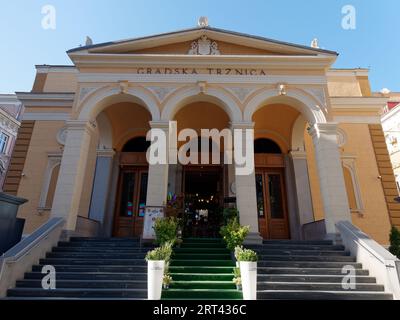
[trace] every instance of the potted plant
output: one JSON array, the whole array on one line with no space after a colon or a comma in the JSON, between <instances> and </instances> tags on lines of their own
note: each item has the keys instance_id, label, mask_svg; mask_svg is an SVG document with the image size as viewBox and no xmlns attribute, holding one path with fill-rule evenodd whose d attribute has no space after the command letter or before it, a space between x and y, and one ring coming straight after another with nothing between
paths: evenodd
<instances>
[{"instance_id":1,"label":"potted plant","mask_svg":"<svg viewBox=\"0 0 400 320\"><path fill-rule=\"evenodd\" d=\"M163 282L163 289L169 289L169 286L172 281L172 277L167 273L165 275L164 273Z\"/></svg>"},{"instance_id":2,"label":"potted plant","mask_svg":"<svg viewBox=\"0 0 400 320\"><path fill-rule=\"evenodd\" d=\"M257 296L257 261L258 259L257 254L254 250L240 248L236 250L237 258L239 262L242 285L243 297L244 300L256 300Z\"/></svg>"},{"instance_id":3,"label":"potted plant","mask_svg":"<svg viewBox=\"0 0 400 320\"><path fill-rule=\"evenodd\" d=\"M223 239L226 244L227 248L231 251L232 255L232 260L234 256L233 252L235 248L242 245L249 231L249 226L241 226L239 222L237 217L234 218L229 220L226 226L221 227L220 233L223 238Z\"/></svg>"},{"instance_id":4,"label":"potted plant","mask_svg":"<svg viewBox=\"0 0 400 320\"><path fill-rule=\"evenodd\" d=\"M172 253L172 244L169 242L160 247L148 252L145 258L148 264L147 282L148 292L148 300L160 300L161 296L163 281L164 273L166 268L168 268L169 261Z\"/></svg>"},{"instance_id":5,"label":"potted plant","mask_svg":"<svg viewBox=\"0 0 400 320\"><path fill-rule=\"evenodd\" d=\"M242 290L242 283L241 279L240 268L236 267L234 269L234 278L231 280L235 283L237 291L238 290Z\"/></svg>"},{"instance_id":6,"label":"potted plant","mask_svg":"<svg viewBox=\"0 0 400 320\"><path fill-rule=\"evenodd\" d=\"M165 218L157 218L153 227L155 232L156 239L156 243L161 246L166 243L169 242L175 243L177 236L178 224L178 220L174 217L169 217Z\"/></svg>"}]
</instances>

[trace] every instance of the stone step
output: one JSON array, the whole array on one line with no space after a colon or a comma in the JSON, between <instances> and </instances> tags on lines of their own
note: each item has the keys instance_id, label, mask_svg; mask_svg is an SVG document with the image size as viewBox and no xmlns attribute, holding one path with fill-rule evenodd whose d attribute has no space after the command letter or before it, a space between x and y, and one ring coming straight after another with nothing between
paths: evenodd
<instances>
[{"instance_id":1,"label":"stone step","mask_svg":"<svg viewBox=\"0 0 400 320\"><path fill-rule=\"evenodd\" d=\"M147 281L147 273L109 273L87 272L57 272L56 277L57 281L60 280L130 280ZM29 272L25 274L24 279L42 279L45 275L40 272Z\"/></svg>"},{"instance_id":2,"label":"stone step","mask_svg":"<svg viewBox=\"0 0 400 320\"><path fill-rule=\"evenodd\" d=\"M124 242L140 242L140 238L139 237L129 238L113 238L95 237L70 237L69 241L70 240L72 242L119 242L117 243Z\"/></svg>"},{"instance_id":3,"label":"stone step","mask_svg":"<svg viewBox=\"0 0 400 320\"><path fill-rule=\"evenodd\" d=\"M335 275L339 275L343 276L342 268L323 268L307 267L303 268L293 267L258 267L258 274L279 275ZM360 268L356 268L354 273L358 276L369 276L369 270L364 270Z\"/></svg>"},{"instance_id":4,"label":"stone step","mask_svg":"<svg viewBox=\"0 0 400 320\"><path fill-rule=\"evenodd\" d=\"M143 273L147 272L147 265L127 266L107 266L99 265L101 266L91 265L79 265L75 266L69 265L55 265L56 272L87 272L111 273L134 273L138 272L139 273ZM36 265L32 267L32 272L41 272L44 265Z\"/></svg>"},{"instance_id":5,"label":"stone step","mask_svg":"<svg viewBox=\"0 0 400 320\"><path fill-rule=\"evenodd\" d=\"M122 254L128 253L126 254L133 253L131 254L140 253L146 253L152 249L153 248L145 248L141 247L131 248L119 248L99 247L54 247L51 252L69 252L74 253L72 252L83 253L124 253Z\"/></svg>"},{"instance_id":6,"label":"stone step","mask_svg":"<svg viewBox=\"0 0 400 320\"><path fill-rule=\"evenodd\" d=\"M183 243L218 243L223 243L223 242L222 238L184 238L183 241Z\"/></svg>"},{"instance_id":7,"label":"stone step","mask_svg":"<svg viewBox=\"0 0 400 320\"><path fill-rule=\"evenodd\" d=\"M143 266L147 265L144 259L107 259L101 258L97 259L73 258L47 258L45 259L40 259L38 263L45 265L66 265L70 266L77 265L85 265L89 266L93 265L93 266L97 265L102 266L113 266L111 265L120 266L128 266L143 265Z\"/></svg>"},{"instance_id":8,"label":"stone step","mask_svg":"<svg viewBox=\"0 0 400 320\"><path fill-rule=\"evenodd\" d=\"M187 243L183 242L181 245L181 248L203 248L201 249L210 248L226 248L226 245L222 243Z\"/></svg>"},{"instance_id":9,"label":"stone step","mask_svg":"<svg viewBox=\"0 0 400 320\"><path fill-rule=\"evenodd\" d=\"M46 254L46 258L57 258L62 259L60 258L73 259L114 259L144 259L147 253L102 253L98 252L98 253L85 252L81 253L73 252L51 252Z\"/></svg>"},{"instance_id":10,"label":"stone step","mask_svg":"<svg viewBox=\"0 0 400 320\"><path fill-rule=\"evenodd\" d=\"M301 245L333 245L333 241L331 240L263 240L263 244L282 244Z\"/></svg>"},{"instance_id":11,"label":"stone step","mask_svg":"<svg viewBox=\"0 0 400 320\"><path fill-rule=\"evenodd\" d=\"M353 292L362 291L368 291L370 292L375 291L380 292L384 292L384 286L375 284L363 284L357 283L355 289L347 289L340 283L316 283L294 282L257 282L257 290L261 291L266 290L275 290L279 291L288 290L302 290L325 291L349 291Z\"/></svg>"},{"instance_id":12,"label":"stone step","mask_svg":"<svg viewBox=\"0 0 400 320\"><path fill-rule=\"evenodd\" d=\"M169 268L170 273L184 273L188 274L199 273L209 273L220 274L233 273L233 266L175 266L171 265Z\"/></svg>"},{"instance_id":13,"label":"stone step","mask_svg":"<svg viewBox=\"0 0 400 320\"><path fill-rule=\"evenodd\" d=\"M357 269L361 269L362 267L361 263L351 262L338 262L306 261L258 261L258 267L271 267L294 268L342 268L345 266L352 266Z\"/></svg>"},{"instance_id":14,"label":"stone step","mask_svg":"<svg viewBox=\"0 0 400 320\"><path fill-rule=\"evenodd\" d=\"M217 253L230 254L230 252L228 249L224 248L204 248L200 247L198 248L174 248L174 252L177 253L200 253L198 254L204 253L208 254L209 253Z\"/></svg>"},{"instance_id":15,"label":"stone step","mask_svg":"<svg viewBox=\"0 0 400 320\"><path fill-rule=\"evenodd\" d=\"M163 291L162 295L162 299L183 299L188 300L192 299L199 300L237 300L235 299L241 300L243 297L242 292L235 289L226 290L216 289L169 289Z\"/></svg>"},{"instance_id":16,"label":"stone step","mask_svg":"<svg viewBox=\"0 0 400 320\"><path fill-rule=\"evenodd\" d=\"M290 275L280 274L274 275L262 274L258 274L258 281L261 282L301 282L324 283L342 283L343 279L343 275ZM376 283L376 279L374 277L364 276L351 277L351 279L357 283Z\"/></svg>"},{"instance_id":17,"label":"stone step","mask_svg":"<svg viewBox=\"0 0 400 320\"><path fill-rule=\"evenodd\" d=\"M302 255L309 256L350 256L350 252L346 251L336 250L329 251L331 250L319 250L321 251L313 250L300 250L280 249L282 250L276 249L256 249L258 250L254 250L260 255L266 256L275 255L294 255L298 256Z\"/></svg>"},{"instance_id":18,"label":"stone step","mask_svg":"<svg viewBox=\"0 0 400 320\"><path fill-rule=\"evenodd\" d=\"M43 297L76 298L76 299L81 298L134 298L143 299L147 298L147 289L94 289L82 288L64 289L46 290L39 288L15 288L8 290L8 297Z\"/></svg>"},{"instance_id":19,"label":"stone step","mask_svg":"<svg viewBox=\"0 0 400 320\"><path fill-rule=\"evenodd\" d=\"M125 280L121 281L115 280L91 280L87 279L69 280L63 280L57 277L56 285L57 289L71 288L75 288L110 289L147 289L147 279L143 281L135 280ZM31 279L27 279L23 280L16 281L16 288L42 288L41 280Z\"/></svg>"},{"instance_id":20,"label":"stone step","mask_svg":"<svg viewBox=\"0 0 400 320\"><path fill-rule=\"evenodd\" d=\"M259 258L259 262L278 261L315 261L338 262L354 262L357 260L353 257L349 256L328 256L314 255L310 256L300 255L260 255Z\"/></svg>"},{"instance_id":21,"label":"stone step","mask_svg":"<svg viewBox=\"0 0 400 320\"><path fill-rule=\"evenodd\" d=\"M224 281L196 280L191 280L187 281L181 280L175 281L174 279L170 285L170 289L222 289L220 290L227 289L236 289L236 287L232 280L228 281Z\"/></svg>"},{"instance_id":22,"label":"stone step","mask_svg":"<svg viewBox=\"0 0 400 320\"><path fill-rule=\"evenodd\" d=\"M177 273L173 272L175 273L171 273L172 279L175 281L224 281L228 281L232 282L233 277L234 277L233 273Z\"/></svg>"},{"instance_id":23,"label":"stone step","mask_svg":"<svg viewBox=\"0 0 400 320\"><path fill-rule=\"evenodd\" d=\"M224 260L226 259L231 260L231 256L230 253L180 253L174 253L172 257L173 260Z\"/></svg>"},{"instance_id":24,"label":"stone step","mask_svg":"<svg viewBox=\"0 0 400 320\"><path fill-rule=\"evenodd\" d=\"M334 251L332 250L340 251L344 251L345 247L342 245L310 245L292 244L288 243L284 244L274 243L275 244L270 243L272 244L254 245L249 245L245 247L255 250L269 250L273 249L282 250L307 250L328 251Z\"/></svg>"},{"instance_id":25,"label":"stone step","mask_svg":"<svg viewBox=\"0 0 400 320\"><path fill-rule=\"evenodd\" d=\"M130 241L112 242L99 242L85 241L67 242L62 241L58 242L58 247L92 247L97 248L95 247L106 248L130 248L147 247L144 245L142 245L138 242L134 241L128 242ZM148 246L152 246L154 245L150 245Z\"/></svg>"},{"instance_id":26,"label":"stone step","mask_svg":"<svg viewBox=\"0 0 400 320\"><path fill-rule=\"evenodd\" d=\"M393 298L392 294L388 293L372 292L359 292L337 291L309 291L299 290L287 291L267 290L262 291L257 291L257 299L260 300L392 300Z\"/></svg>"},{"instance_id":27,"label":"stone step","mask_svg":"<svg viewBox=\"0 0 400 320\"><path fill-rule=\"evenodd\" d=\"M205 260L182 260L174 259L170 261L170 266L219 266L234 267L235 263L231 260L209 260L211 259Z\"/></svg>"}]
</instances>

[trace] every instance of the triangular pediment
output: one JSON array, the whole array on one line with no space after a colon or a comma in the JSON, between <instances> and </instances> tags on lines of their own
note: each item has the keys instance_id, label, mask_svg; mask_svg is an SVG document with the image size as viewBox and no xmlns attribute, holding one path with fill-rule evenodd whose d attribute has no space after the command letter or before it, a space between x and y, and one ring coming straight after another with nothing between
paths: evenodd
<instances>
[{"instance_id":1,"label":"triangular pediment","mask_svg":"<svg viewBox=\"0 0 400 320\"><path fill-rule=\"evenodd\" d=\"M310 55L330 55L337 56L336 52L278 41L261 37L208 27L202 27L145 37L98 44L72 49L68 53L84 51L88 53L115 54L156 54L167 55L178 54L185 55L189 54L200 55L297 55L305 56Z\"/></svg>"}]
</instances>

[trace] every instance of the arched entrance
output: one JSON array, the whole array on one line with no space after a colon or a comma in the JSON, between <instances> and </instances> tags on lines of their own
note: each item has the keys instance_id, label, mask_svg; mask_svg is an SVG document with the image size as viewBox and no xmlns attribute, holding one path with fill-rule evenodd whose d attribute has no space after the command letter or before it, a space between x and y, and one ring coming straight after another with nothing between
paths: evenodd
<instances>
[{"instance_id":1,"label":"arched entrance","mask_svg":"<svg viewBox=\"0 0 400 320\"><path fill-rule=\"evenodd\" d=\"M174 119L177 123L178 129L178 134L184 129L191 129L195 131L199 137L192 139L188 138L185 142L181 142L178 147L190 141L192 146L188 151L188 155L192 154L197 161L189 163L185 165L178 164L176 170L170 166L170 175L175 175L180 182L176 184L175 192L181 196L183 205L181 216L184 222L184 230L185 236L194 237L218 237L220 226L222 222L222 213L226 191L227 178L226 173L226 168L221 157L225 142L223 138L217 142L207 137L200 137L201 129L217 129L220 131L229 127L229 123L230 119L226 112L218 105L211 102L201 101L188 104L184 106L175 114ZM219 163L213 163L211 154L213 149L217 150ZM203 152L207 153L208 164L201 161L204 157Z\"/></svg>"},{"instance_id":2,"label":"arched entrance","mask_svg":"<svg viewBox=\"0 0 400 320\"><path fill-rule=\"evenodd\" d=\"M289 190L287 183L288 165L286 159L291 147L291 135L294 124L300 113L295 109L290 106L283 104L269 104L264 106L255 112L252 118L255 124L255 136L254 147L256 174L255 172L256 188L257 208L259 232L264 239L288 239L291 237L289 220L288 199L287 190Z\"/></svg>"},{"instance_id":3,"label":"arched entrance","mask_svg":"<svg viewBox=\"0 0 400 320\"><path fill-rule=\"evenodd\" d=\"M256 163L256 173L255 175L259 230L261 235L265 239L289 239L289 228L287 207L285 181L285 174L283 157L281 149L273 140L265 138L260 138L255 140L254 144L254 148Z\"/></svg>"},{"instance_id":4,"label":"arched entrance","mask_svg":"<svg viewBox=\"0 0 400 320\"><path fill-rule=\"evenodd\" d=\"M115 153L113 180L109 196L111 204L109 217L110 229L111 235L115 237L134 237L143 235L142 234L147 192L148 174L149 167L146 157L146 152L150 144L146 139L146 133L150 128L151 114L146 108L136 103L128 102L120 102L109 106L101 112L108 120L109 126L112 136L112 147Z\"/></svg>"},{"instance_id":5,"label":"arched entrance","mask_svg":"<svg viewBox=\"0 0 400 320\"><path fill-rule=\"evenodd\" d=\"M117 201L114 218L113 232L113 236L120 237L140 236L142 234L145 211L148 180L148 165L146 159L146 154L149 144L145 137L136 137L131 139L124 145L120 154L120 169L118 183Z\"/></svg>"}]
</instances>

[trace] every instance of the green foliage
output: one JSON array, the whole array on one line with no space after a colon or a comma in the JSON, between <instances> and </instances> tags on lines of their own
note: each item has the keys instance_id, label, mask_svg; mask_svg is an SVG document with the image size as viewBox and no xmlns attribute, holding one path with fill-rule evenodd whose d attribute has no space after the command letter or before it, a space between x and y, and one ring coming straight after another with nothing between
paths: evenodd
<instances>
[{"instance_id":1,"label":"green foliage","mask_svg":"<svg viewBox=\"0 0 400 320\"><path fill-rule=\"evenodd\" d=\"M221 227L220 232L221 235L227 247L230 251L233 251L237 246L241 246L249 231L249 226L241 226L239 222L237 217L234 218L230 220L229 220L226 226Z\"/></svg>"},{"instance_id":2,"label":"green foliage","mask_svg":"<svg viewBox=\"0 0 400 320\"><path fill-rule=\"evenodd\" d=\"M235 267L233 271L235 279L236 278L241 277L240 269L239 267Z\"/></svg>"},{"instance_id":3,"label":"green foliage","mask_svg":"<svg viewBox=\"0 0 400 320\"><path fill-rule=\"evenodd\" d=\"M224 208L223 211L223 217L225 225L228 221L229 221L235 218L239 218L239 213L237 209L235 208Z\"/></svg>"},{"instance_id":4,"label":"green foliage","mask_svg":"<svg viewBox=\"0 0 400 320\"><path fill-rule=\"evenodd\" d=\"M163 284L165 285L169 285L172 281L172 276L171 278L170 274L166 273L165 275L164 273L163 280Z\"/></svg>"},{"instance_id":5,"label":"green foliage","mask_svg":"<svg viewBox=\"0 0 400 320\"><path fill-rule=\"evenodd\" d=\"M168 242L172 242L174 244L176 240L177 237L178 223L177 219L174 217L169 217L165 218L157 218L155 222L154 228L156 237L156 243L162 246L163 245Z\"/></svg>"},{"instance_id":6,"label":"green foliage","mask_svg":"<svg viewBox=\"0 0 400 320\"><path fill-rule=\"evenodd\" d=\"M238 261L249 262L256 262L258 261L258 257L256 252L252 250L248 249L243 249L242 247L239 247L235 248L235 254L236 258Z\"/></svg>"},{"instance_id":7,"label":"green foliage","mask_svg":"<svg viewBox=\"0 0 400 320\"><path fill-rule=\"evenodd\" d=\"M400 230L393 226L391 230L390 237L390 245L389 250L391 253L399 258L400 258Z\"/></svg>"},{"instance_id":8,"label":"green foliage","mask_svg":"<svg viewBox=\"0 0 400 320\"><path fill-rule=\"evenodd\" d=\"M172 248L173 242L166 242L165 244L152 250L147 253L145 259L146 261L163 260L166 262L166 270L169 263L172 253Z\"/></svg>"}]
</instances>

